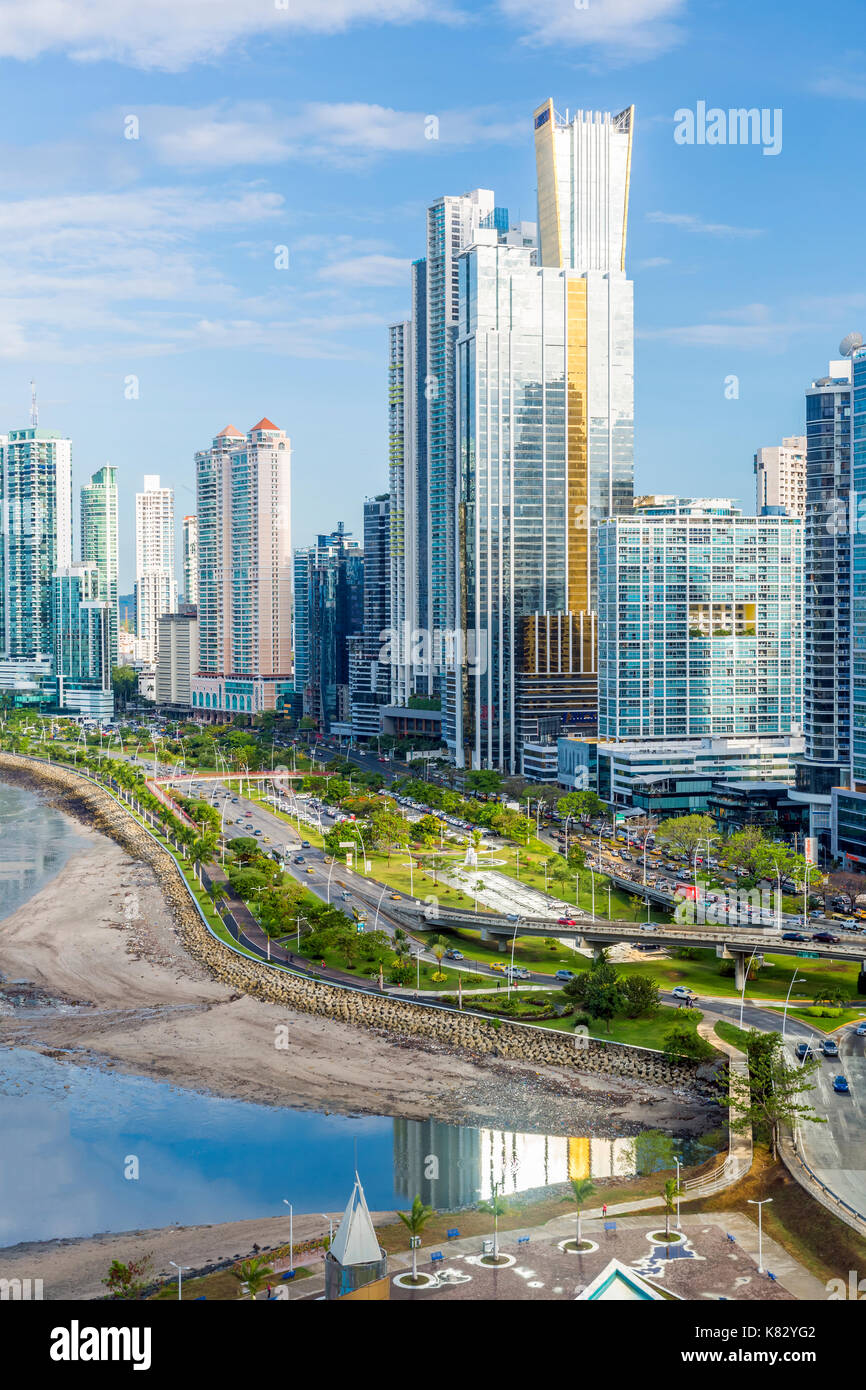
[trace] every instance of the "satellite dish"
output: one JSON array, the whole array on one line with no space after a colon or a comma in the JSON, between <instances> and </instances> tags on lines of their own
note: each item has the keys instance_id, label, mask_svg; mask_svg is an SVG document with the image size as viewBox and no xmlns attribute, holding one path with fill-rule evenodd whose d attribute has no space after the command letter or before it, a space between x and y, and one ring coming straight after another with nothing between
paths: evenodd
<instances>
[{"instance_id":1,"label":"satellite dish","mask_svg":"<svg viewBox=\"0 0 866 1390\"><path fill-rule=\"evenodd\" d=\"M863 346L863 338L861 334L855 331L845 336L839 346L839 352L844 357L850 357L858 349Z\"/></svg>"}]
</instances>

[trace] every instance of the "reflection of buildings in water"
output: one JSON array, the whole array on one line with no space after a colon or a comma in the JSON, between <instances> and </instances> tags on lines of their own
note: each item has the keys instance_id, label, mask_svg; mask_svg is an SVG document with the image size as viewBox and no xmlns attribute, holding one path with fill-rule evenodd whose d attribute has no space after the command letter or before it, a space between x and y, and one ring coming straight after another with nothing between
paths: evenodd
<instances>
[{"instance_id":1,"label":"reflection of buildings in water","mask_svg":"<svg viewBox=\"0 0 866 1390\"><path fill-rule=\"evenodd\" d=\"M396 1194L410 1203L418 1194L423 1202L438 1209L450 1209L470 1204L477 1200L480 1181L480 1132L472 1128L456 1126L433 1120L413 1121L397 1118L394 1122L394 1182Z\"/></svg>"},{"instance_id":2,"label":"reflection of buildings in water","mask_svg":"<svg viewBox=\"0 0 866 1390\"><path fill-rule=\"evenodd\" d=\"M607 1138L553 1136L452 1126L433 1120L420 1122L394 1119L395 1191L409 1203L417 1193L425 1203L440 1209L454 1208L492 1197L494 1186L506 1196L566 1183L571 1179L627 1177L672 1167L677 1141L660 1131L646 1131L635 1137Z\"/></svg>"},{"instance_id":3,"label":"reflection of buildings in water","mask_svg":"<svg viewBox=\"0 0 866 1390\"><path fill-rule=\"evenodd\" d=\"M63 823L40 804L32 807L15 806L11 813L0 818L0 904L15 900L18 891L29 888L49 874L57 857L58 841L63 832ZM3 788L4 793L15 793L9 788Z\"/></svg>"}]
</instances>

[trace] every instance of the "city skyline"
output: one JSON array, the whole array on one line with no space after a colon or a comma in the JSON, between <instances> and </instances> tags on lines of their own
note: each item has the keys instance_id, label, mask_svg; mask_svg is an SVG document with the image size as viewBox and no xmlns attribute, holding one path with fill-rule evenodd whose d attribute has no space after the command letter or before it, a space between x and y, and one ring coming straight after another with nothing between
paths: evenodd
<instances>
[{"instance_id":1,"label":"city skyline","mask_svg":"<svg viewBox=\"0 0 866 1390\"><path fill-rule=\"evenodd\" d=\"M632 167L629 233L636 322L636 490L675 490L677 471L700 449L706 489L749 499L754 451L803 430L800 384L858 322L864 306L852 240L839 235L819 277L807 248L848 217L858 222L863 192L846 171L856 165L856 121L865 89L856 54L840 65L837 54L852 47L844 13L827 15L809 44L791 21L806 5L728 6L724 17L681 2L643 19L630 4L602 22L605 6L559 6L542 19L521 8L487 8L462 22L497 55L495 64L476 65L460 40L461 26L415 10L407 23L370 25L362 7L346 4L327 37L303 31L287 13L208 35L193 23L184 41L154 38L140 15L121 36L89 46L64 33L17 35L13 17L3 32L10 61L0 102L29 135L8 151L12 180L0 232L8 274L5 347L0 369L0 428L24 426L31 376L36 378L44 425L72 438L75 488L109 458L121 487L121 590L130 589L131 497L156 464L176 493L180 517L194 508L189 461L216 420L278 418L292 435L296 458L294 545L310 543L320 529L310 477L324 474L351 504L345 524L360 535L363 497L380 491L387 451L382 359L388 324L404 316L406 269L422 247L424 210L439 197L485 186L523 219L535 219L531 114L549 93L557 108L620 110L633 101L640 158ZM679 145L675 114L712 106L784 113L782 148L771 158L756 146ZM818 138L822 146L822 199L801 197ZM68 287L76 274L91 286L86 302ZM771 32L777 61L769 71L761 55ZM286 247L288 267L276 270L277 247ZM738 397L723 394L730 376L738 377ZM286 68L293 78L293 100L284 99ZM788 234L792 208L797 207L798 237Z\"/></svg>"}]
</instances>

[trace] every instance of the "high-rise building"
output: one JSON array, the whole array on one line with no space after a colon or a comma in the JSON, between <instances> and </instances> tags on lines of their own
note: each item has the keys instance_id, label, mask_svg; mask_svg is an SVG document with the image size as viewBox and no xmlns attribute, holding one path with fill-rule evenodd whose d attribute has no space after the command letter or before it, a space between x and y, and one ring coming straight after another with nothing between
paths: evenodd
<instances>
[{"instance_id":1,"label":"high-rise building","mask_svg":"<svg viewBox=\"0 0 866 1390\"><path fill-rule=\"evenodd\" d=\"M57 702L60 707L97 719L111 718L114 707L111 678L110 633L110 603L103 598L104 581L99 566L94 563L78 563L60 567L53 576L54 651Z\"/></svg>"},{"instance_id":2,"label":"high-rise building","mask_svg":"<svg viewBox=\"0 0 866 1390\"><path fill-rule=\"evenodd\" d=\"M72 513L71 440L33 426L0 436L0 510L4 522L0 530L0 663L31 665L34 660L50 663L54 652L53 613L53 578L55 571L72 564Z\"/></svg>"},{"instance_id":3,"label":"high-rise building","mask_svg":"<svg viewBox=\"0 0 866 1390\"><path fill-rule=\"evenodd\" d=\"M117 468L106 465L91 476L91 482L81 487L80 504L81 534L81 552L83 561L96 565L99 575L99 598L108 603L110 663L117 666L119 617L118 596L118 558L119 552Z\"/></svg>"},{"instance_id":4,"label":"high-rise building","mask_svg":"<svg viewBox=\"0 0 866 1390\"><path fill-rule=\"evenodd\" d=\"M848 352L847 363L851 369L851 461L850 488L845 518L838 507L834 519L834 530L839 531L845 519L850 560L850 591L847 596L850 607L850 685L848 761L831 793L831 850L834 856L844 856L843 863L862 870L866 867L866 354L860 335L851 335L841 343L840 350ZM840 649L837 658L840 666L844 655ZM814 820L816 808L809 806ZM844 707L839 718L845 718Z\"/></svg>"},{"instance_id":5,"label":"high-rise building","mask_svg":"<svg viewBox=\"0 0 866 1390\"><path fill-rule=\"evenodd\" d=\"M349 672L352 730L355 738L369 738L381 733L381 711L390 701L391 589L390 545L391 541L390 493L365 500L364 508L363 629L351 640Z\"/></svg>"},{"instance_id":6,"label":"high-rise building","mask_svg":"<svg viewBox=\"0 0 866 1390\"><path fill-rule=\"evenodd\" d=\"M631 511L633 491L633 288L625 273L625 247L633 110L616 115L582 112L560 119L549 101L535 112L540 251L481 226L460 256L457 393L459 601L458 624L468 653L454 657L454 744L457 763L522 771L525 744L554 739L564 724L580 723L590 733L595 721L595 613L597 597L596 530L601 519Z\"/></svg>"},{"instance_id":7,"label":"high-rise building","mask_svg":"<svg viewBox=\"0 0 866 1390\"><path fill-rule=\"evenodd\" d=\"M136 632L142 657L149 665L155 662L158 649L158 622L163 613L175 611L177 606L177 588L175 571L174 489L161 486L159 475L144 475L144 490L136 494Z\"/></svg>"},{"instance_id":8,"label":"high-rise building","mask_svg":"<svg viewBox=\"0 0 866 1390\"><path fill-rule=\"evenodd\" d=\"M362 660L363 651L364 591L364 554L341 524L332 534L318 536L315 545L295 551L295 596L296 690L302 697L303 716L314 719L320 732L330 732L336 724L344 727L339 732L351 733L350 655L353 667Z\"/></svg>"},{"instance_id":9,"label":"high-rise building","mask_svg":"<svg viewBox=\"0 0 866 1390\"><path fill-rule=\"evenodd\" d=\"M611 518L599 525L599 738L613 741L705 737L728 735L777 737L802 732L802 523L796 518L742 516L730 502L727 515L703 509L697 499L688 508L673 506L670 513Z\"/></svg>"},{"instance_id":10,"label":"high-rise building","mask_svg":"<svg viewBox=\"0 0 866 1390\"><path fill-rule=\"evenodd\" d=\"M291 662L292 569L290 535L291 443L285 432L264 417L244 436L231 425L220 431L209 448L196 454L197 489L199 662L192 689L192 703L197 712L248 713L282 709L292 691Z\"/></svg>"},{"instance_id":11,"label":"high-rise building","mask_svg":"<svg viewBox=\"0 0 866 1390\"><path fill-rule=\"evenodd\" d=\"M804 550L804 714L805 755L798 767L793 798L809 803L810 835L820 841L825 851L830 849L831 788L848 783L850 766L851 638L851 539L849 523L851 484L851 360L831 360L827 375L814 380L805 393L807 454L805 545Z\"/></svg>"},{"instance_id":12,"label":"high-rise building","mask_svg":"<svg viewBox=\"0 0 866 1390\"><path fill-rule=\"evenodd\" d=\"M198 600L198 518L194 515L188 515L183 518L182 527L183 574L184 582L184 601L189 604L197 604Z\"/></svg>"},{"instance_id":13,"label":"high-rise building","mask_svg":"<svg viewBox=\"0 0 866 1390\"><path fill-rule=\"evenodd\" d=\"M759 448L754 456L754 470L756 478L756 514L783 514L796 517L805 522L806 516L806 472L807 436L792 436L783 438L781 445Z\"/></svg>"},{"instance_id":14,"label":"high-rise building","mask_svg":"<svg viewBox=\"0 0 866 1390\"><path fill-rule=\"evenodd\" d=\"M393 699L403 705L414 690L414 674L411 656L412 633L418 626L419 533L416 503L418 451L412 446L415 435L415 414L419 400L414 384L413 361L413 324L404 321L389 327L388 405L389 493L389 523L391 659L390 685Z\"/></svg>"},{"instance_id":15,"label":"high-rise building","mask_svg":"<svg viewBox=\"0 0 866 1390\"><path fill-rule=\"evenodd\" d=\"M192 677L198 664L199 650L198 620L193 605L184 605L189 611L163 614L159 620L159 640L155 688L155 701L160 705L190 706L192 702Z\"/></svg>"}]
</instances>

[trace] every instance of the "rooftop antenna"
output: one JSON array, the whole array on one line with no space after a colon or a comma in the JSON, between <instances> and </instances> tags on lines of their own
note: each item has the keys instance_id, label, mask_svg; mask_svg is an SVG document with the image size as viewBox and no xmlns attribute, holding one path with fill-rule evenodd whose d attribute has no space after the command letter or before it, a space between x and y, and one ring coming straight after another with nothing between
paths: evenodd
<instances>
[{"instance_id":1,"label":"rooftop antenna","mask_svg":"<svg viewBox=\"0 0 866 1390\"><path fill-rule=\"evenodd\" d=\"M38 427L38 408L35 382L31 380L31 396L30 423L32 428Z\"/></svg>"}]
</instances>

